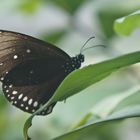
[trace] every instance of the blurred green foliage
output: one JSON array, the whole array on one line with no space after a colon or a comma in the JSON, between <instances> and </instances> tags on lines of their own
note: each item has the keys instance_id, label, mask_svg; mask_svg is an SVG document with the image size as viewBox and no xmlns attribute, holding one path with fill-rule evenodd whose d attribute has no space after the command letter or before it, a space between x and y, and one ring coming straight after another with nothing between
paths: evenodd
<instances>
[{"instance_id":1,"label":"blurred green foliage","mask_svg":"<svg viewBox=\"0 0 140 140\"><path fill-rule=\"evenodd\" d=\"M41 4L39 0L22 0L24 1L20 1L22 2L18 4L20 5L17 6L18 9L28 14L32 14L37 11L40 5Z\"/></svg>"},{"instance_id":2,"label":"blurred green foliage","mask_svg":"<svg viewBox=\"0 0 140 140\"><path fill-rule=\"evenodd\" d=\"M86 0L74 0L76 1L68 0L52 0L54 1L50 0L23 0L19 5L19 9L23 11L24 12L32 13L36 11L39 7L40 4L48 4L48 2L50 3L54 3L57 7L58 6L63 9L67 12L73 15Z\"/></svg>"},{"instance_id":3,"label":"blurred green foliage","mask_svg":"<svg viewBox=\"0 0 140 140\"><path fill-rule=\"evenodd\" d=\"M90 52L86 51L86 61L84 65L91 64L108 59L121 54L139 50L139 32L136 33L132 32L128 38L120 38L114 31L113 24L116 19L126 16L132 12L138 10L140 5L138 1L117 0L119 1L111 0L102 1L94 0L21 0L23 1L16 0L10 1L6 0L2 0L0 6L0 17L1 21L0 26L5 29L19 31L30 34L38 35L38 37L57 45L62 46L63 49L73 54L80 48L82 43L91 35L95 34L96 38L94 43L100 44L106 40L107 44L112 44L107 51L106 51L100 52L96 50ZM104 102L112 96L116 97L115 95L125 92L138 84L139 86L139 67L135 66L115 74L93 86L81 92L80 94L67 99L66 103L58 103L52 114L45 117L36 117L33 121L33 127L31 128L30 135L34 140L44 140L53 138L63 134L78 122L84 118L94 107L99 105L101 101ZM84 140L91 140L94 138L95 140L110 139L108 140L125 139L130 140L127 136L129 133L139 139L140 135L138 130L140 130L139 119L131 122L129 118L126 125L124 121L101 123L97 125L92 125L92 129L83 130L76 136L76 140L80 137ZM7 101L1 93L0 98L0 140L22 140L23 138L22 131L24 122L29 115L19 110L7 103ZM124 100L117 105L111 113L114 113L124 108L130 107L127 111L132 113L132 111L138 112L138 108L134 108L139 104L139 93L137 93ZM101 113L97 114L93 112L92 117L81 123L84 125L91 124L100 119L100 115L109 109L110 104L104 104ZM139 17L135 17L132 21L139 21ZM136 23L129 20L129 24L133 25ZM120 32L125 28L121 25ZM72 139L72 137L68 138L64 137L65 140ZM53 20L50 20L52 15ZM53 26L63 24L60 26ZM139 31L137 27L135 29Z\"/></svg>"},{"instance_id":4,"label":"blurred green foliage","mask_svg":"<svg viewBox=\"0 0 140 140\"><path fill-rule=\"evenodd\" d=\"M62 38L68 33L64 30L65 31L61 30L63 31L57 31L53 33L49 34L46 34L46 33L43 35L41 35L41 39L55 44L56 43L60 40L62 39L60 38Z\"/></svg>"},{"instance_id":5,"label":"blurred green foliage","mask_svg":"<svg viewBox=\"0 0 140 140\"><path fill-rule=\"evenodd\" d=\"M65 10L69 13L72 14L76 13L76 9L77 11L81 5L82 7L82 5L85 1L88 2L85 0L52 0L54 1L49 0L54 3L58 6L59 6Z\"/></svg>"},{"instance_id":6,"label":"blurred green foliage","mask_svg":"<svg viewBox=\"0 0 140 140\"><path fill-rule=\"evenodd\" d=\"M98 13L98 15L100 22L99 22L101 26L102 30L107 38L109 39L110 37L110 39L116 35L115 31L114 30L114 21L119 18L127 15L134 11L134 9L132 10L127 10L129 9L125 10L124 10L120 8L119 10L119 6L117 9L117 7L113 9L111 6L109 9L109 6L107 10L107 8L101 9ZM121 31L125 30L125 29L127 25L128 24L124 23L124 27L123 27L119 30L123 30ZM136 20L135 19L133 20L132 18L131 25L132 23L134 24ZM139 17L136 17L137 20L139 20ZM129 31L128 30L128 28L127 28L125 32ZM115 25L118 26L120 25ZM115 28L117 28L116 26Z\"/></svg>"}]
</instances>

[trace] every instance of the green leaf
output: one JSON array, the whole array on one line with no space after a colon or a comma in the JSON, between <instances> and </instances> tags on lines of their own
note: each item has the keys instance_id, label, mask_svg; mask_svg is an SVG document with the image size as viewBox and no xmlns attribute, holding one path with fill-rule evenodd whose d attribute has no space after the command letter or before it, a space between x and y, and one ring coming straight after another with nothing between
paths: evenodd
<instances>
[{"instance_id":1,"label":"green leaf","mask_svg":"<svg viewBox=\"0 0 140 140\"><path fill-rule=\"evenodd\" d=\"M116 32L117 33L120 35L125 35L127 36L134 32L136 29L140 28L140 10L136 12L124 17L117 19L114 24L114 29Z\"/></svg>"},{"instance_id":2,"label":"green leaf","mask_svg":"<svg viewBox=\"0 0 140 140\"><path fill-rule=\"evenodd\" d=\"M81 69L75 71L70 74L65 78L56 91L51 99L42 107L29 118L26 122L24 126L24 133L25 131L27 136L27 132L33 118L38 112L42 111L44 107L48 107L51 104L55 102L64 100L69 97L83 90L93 84L101 80L106 77L113 72L119 69L129 65L134 64L140 61L140 51L138 52L136 52L124 55L119 57L96 64L90 65ZM27 140L26 138L25 140Z\"/></svg>"},{"instance_id":3,"label":"green leaf","mask_svg":"<svg viewBox=\"0 0 140 140\"><path fill-rule=\"evenodd\" d=\"M134 92L131 94L130 94L131 95L125 98L123 98L125 99L120 102L119 103L112 111L112 112L116 112L116 111L120 110L129 106L133 106L138 105L140 104L140 87L138 84L138 87L136 87L133 88L132 91L134 90ZM136 91L135 92L135 88L138 90ZM129 90L128 93L129 94Z\"/></svg>"},{"instance_id":4,"label":"green leaf","mask_svg":"<svg viewBox=\"0 0 140 140\"><path fill-rule=\"evenodd\" d=\"M51 103L50 104L51 100L51 98L47 103L40 108L29 117L26 121L23 128L24 140L30 140L31 139L28 134L28 130L32 125L32 120L36 114L37 114L42 111L45 107L48 107Z\"/></svg>"},{"instance_id":5,"label":"green leaf","mask_svg":"<svg viewBox=\"0 0 140 140\"><path fill-rule=\"evenodd\" d=\"M140 62L140 52L135 52L133 53L127 54L119 57L96 64L90 65L81 69L75 71L68 75L64 80L60 86L59 86L54 95L51 102L62 101L71 96L83 90L89 86L101 80L106 77L113 72L123 67L128 66L135 63Z\"/></svg>"},{"instance_id":6,"label":"green leaf","mask_svg":"<svg viewBox=\"0 0 140 140\"><path fill-rule=\"evenodd\" d=\"M113 95L108 97L104 99L95 106L94 107L91 112L95 115L98 116L103 119L104 118L105 118L115 110L116 107L117 109L117 105L118 107L120 103L125 101L128 97L130 101L133 95L134 96L136 94L140 93L140 89L139 86L138 86L121 93L116 94L118 95ZM107 106L104 110L102 109L106 106Z\"/></svg>"},{"instance_id":7,"label":"green leaf","mask_svg":"<svg viewBox=\"0 0 140 140\"><path fill-rule=\"evenodd\" d=\"M85 117L73 128L80 127L82 128L78 129L65 134L57 138L54 138L54 140L61 140L65 139L69 140L78 140L76 139L84 140L88 135L88 140L91 136L91 140L98 135L100 135L100 139L102 139L104 138L104 134L103 136L101 135L103 127L105 127L108 131L111 126L112 128L115 122L116 124L116 120L129 118L136 117L140 117L140 87L138 86L135 87L127 91L120 93L116 95L111 96L104 99L95 105L92 110L85 115ZM97 115L98 117L98 119L94 119ZM110 137L110 133L109 133L106 135ZM116 107L117 109L117 110L115 109Z\"/></svg>"},{"instance_id":8,"label":"green leaf","mask_svg":"<svg viewBox=\"0 0 140 140\"><path fill-rule=\"evenodd\" d=\"M140 117L140 94L140 87L138 86L135 87L125 92L118 94L119 95L114 95L105 99L94 106L94 107L83 119L82 123L77 123L79 124L76 126L80 127L81 125L81 128L70 132L63 135L57 138L54 138L54 140L61 140L65 139L69 140L78 140L76 139L84 140L88 135L88 140L91 136L91 140L98 135L100 135L100 139L102 139L104 138L104 134L103 136L99 133L102 133L102 130L105 126L106 130L110 130L108 129L113 126L116 121L117 120L135 117ZM114 110L123 103L123 106L121 105L118 110L114 111ZM130 105L130 102L135 98L135 101L132 103ZM99 116L97 120L93 119L97 116ZM108 133L107 136L110 137L110 133ZM83 123L84 121L87 123ZM137 102L135 102L136 101L137 99ZM129 105L128 103L129 101ZM125 107L124 105L125 103Z\"/></svg>"},{"instance_id":9,"label":"green leaf","mask_svg":"<svg viewBox=\"0 0 140 140\"><path fill-rule=\"evenodd\" d=\"M77 128L81 126L86 124L90 119L94 117L94 121L98 120L100 119L104 119L111 114L117 110L117 111L124 108L125 107L139 104L140 98L139 99L140 95L140 87L138 86L137 86L133 88L121 93L119 93L116 95L112 95L106 98L103 98L100 102L95 105L94 106L74 127L75 128ZM132 101L133 98L133 103ZM130 102L131 100L131 104ZM96 120L95 119L96 117Z\"/></svg>"},{"instance_id":10,"label":"green leaf","mask_svg":"<svg viewBox=\"0 0 140 140\"><path fill-rule=\"evenodd\" d=\"M90 133L91 135L92 136L96 136L97 131L103 127L106 126L112 125L117 122L118 125L118 120L121 120L126 118L139 117L140 115L140 105L137 106L129 107L128 107L119 111L114 113L106 118L106 119L99 121L93 123L85 126L76 130L73 131L65 134L56 138L52 139L55 140L79 140L77 139L81 140L85 140L88 135L88 138ZM104 136L105 135L101 136L101 135L100 136L103 140ZM89 139L87 140L91 140L94 138L92 137L93 138Z\"/></svg>"},{"instance_id":11,"label":"green leaf","mask_svg":"<svg viewBox=\"0 0 140 140\"><path fill-rule=\"evenodd\" d=\"M123 10L119 10L118 12L118 8L120 7L114 7L115 9L110 8L112 7L108 7L108 9L102 9L99 11L97 16L98 16L100 23L100 27L101 25L102 30L106 36L107 38L111 38L115 35L115 31L113 29L114 20L116 20L118 18L123 16L127 14L129 12L127 12Z\"/></svg>"},{"instance_id":12,"label":"green leaf","mask_svg":"<svg viewBox=\"0 0 140 140\"><path fill-rule=\"evenodd\" d=\"M32 124L32 120L34 116L33 114L29 119L25 122L23 132L24 136L24 140L30 140L29 136L28 135L28 130L31 126Z\"/></svg>"}]
</instances>

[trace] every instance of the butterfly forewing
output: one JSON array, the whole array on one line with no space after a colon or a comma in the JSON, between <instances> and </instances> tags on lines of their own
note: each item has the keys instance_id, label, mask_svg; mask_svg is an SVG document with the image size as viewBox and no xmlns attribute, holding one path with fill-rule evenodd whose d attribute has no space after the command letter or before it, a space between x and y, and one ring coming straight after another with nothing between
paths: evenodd
<instances>
[{"instance_id":1,"label":"butterfly forewing","mask_svg":"<svg viewBox=\"0 0 140 140\"><path fill-rule=\"evenodd\" d=\"M33 59L39 57L52 56L52 57L54 56L63 61L68 61L70 58L67 54L60 49L51 44L43 42L43 41L36 39L32 37L17 33L4 31L0 31L0 73L1 81L7 72L20 63L21 63L27 60Z\"/></svg>"},{"instance_id":2,"label":"butterfly forewing","mask_svg":"<svg viewBox=\"0 0 140 140\"><path fill-rule=\"evenodd\" d=\"M46 103L53 94L56 89L60 84L67 74L65 72L64 66L66 63L71 61L71 58L64 52L58 48L52 45L39 40L32 37L17 33L5 31L0 31L0 72L1 80L3 84L3 90L5 95L9 101L19 108L27 112L32 113L36 110L42 105ZM46 109L42 114L43 115L47 114L51 110L55 103L48 109L50 110Z\"/></svg>"}]
</instances>

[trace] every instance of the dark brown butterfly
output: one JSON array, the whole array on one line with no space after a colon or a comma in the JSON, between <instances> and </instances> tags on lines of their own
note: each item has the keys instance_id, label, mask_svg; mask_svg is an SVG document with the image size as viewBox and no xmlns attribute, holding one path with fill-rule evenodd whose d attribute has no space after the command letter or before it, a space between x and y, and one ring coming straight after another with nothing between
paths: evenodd
<instances>
[{"instance_id":1,"label":"dark brown butterfly","mask_svg":"<svg viewBox=\"0 0 140 140\"><path fill-rule=\"evenodd\" d=\"M2 88L5 95L9 102L10 102L15 106L28 113L33 113L48 101L54 93L57 88L67 75L74 70L79 68L84 60L84 56L81 53L75 57L71 57L63 51L53 45L30 36L14 32L0 30L0 80L2 83ZM39 115L44 115L48 114L52 111L53 107L56 103L53 103L50 107L43 110Z\"/></svg>"}]
</instances>

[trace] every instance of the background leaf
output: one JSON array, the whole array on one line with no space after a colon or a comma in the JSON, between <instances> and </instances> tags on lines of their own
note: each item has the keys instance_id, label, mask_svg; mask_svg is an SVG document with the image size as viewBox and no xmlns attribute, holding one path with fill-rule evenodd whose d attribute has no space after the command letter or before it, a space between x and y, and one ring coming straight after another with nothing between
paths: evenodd
<instances>
[{"instance_id":1,"label":"background leaf","mask_svg":"<svg viewBox=\"0 0 140 140\"><path fill-rule=\"evenodd\" d=\"M75 128L77 128L81 126L86 124L92 117L92 121L94 117L94 121L95 121L99 120L104 119L110 115L111 114L126 107L130 106L139 105L140 100L139 96L140 98L140 90L139 86L137 86L133 88L121 93L119 93L116 95L111 95L108 97L104 98L99 102L95 105L93 107L74 127Z\"/></svg>"},{"instance_id":2,"label":"background leaf","mask_svg":"<svg viewBox=\"0 0 140 140\"><path fill-rule=\"evenodd\" d=\"M106 127L106 129L105 130L116 123L118 124L119 123L118 120L121 120L126 118L139 117L140 115L140 104L139 106L135 106L126 108L114 113L114 114L111 115L106 118L106 119L99 121L93 123L78 129L71 132L65 134L59 137L52 139L55 140L86 140L84 139L88 138L88 140L93 140L91 139L96 138L97 135L96 134L98 131L104 127ZM100 133L97 134L99 134L99 138L103 139L104 137L104 135L101 135L101 131ZM110 135L108 134L112 132L111 128L107 135L110 136Z\"/></svg>"},{"instance_id":3,"label":"background leaf","mask_svg":"<svg viewBox=\"0 0 140 140\"><path fill-rule=\"evenodd\" d=\"M127 11L119 10L120 11L116 10L119 8L115 8L114 10L110 7L107 8L109 9L102 9L99 11L97 16L98 16L100 23L99 23L102 29L102 30L107 38L111 38L115 35L115 31L113 29L114 22L116 19L125 15L129 13Z\"/></svg>"},{"instance_id":4,"label":"background leaf","mask_svg":"<svg viewBox=\"0 0 140 140\"><path fill-rule=\"evenodd\" d=\"M138 11L133 13L127 16L120 18L115 21L114 28L117 34L118 33L120 35L124 35L128 36L129 35L137 29L140 28L140 10Z\"/></svg>"}]
</instances>

